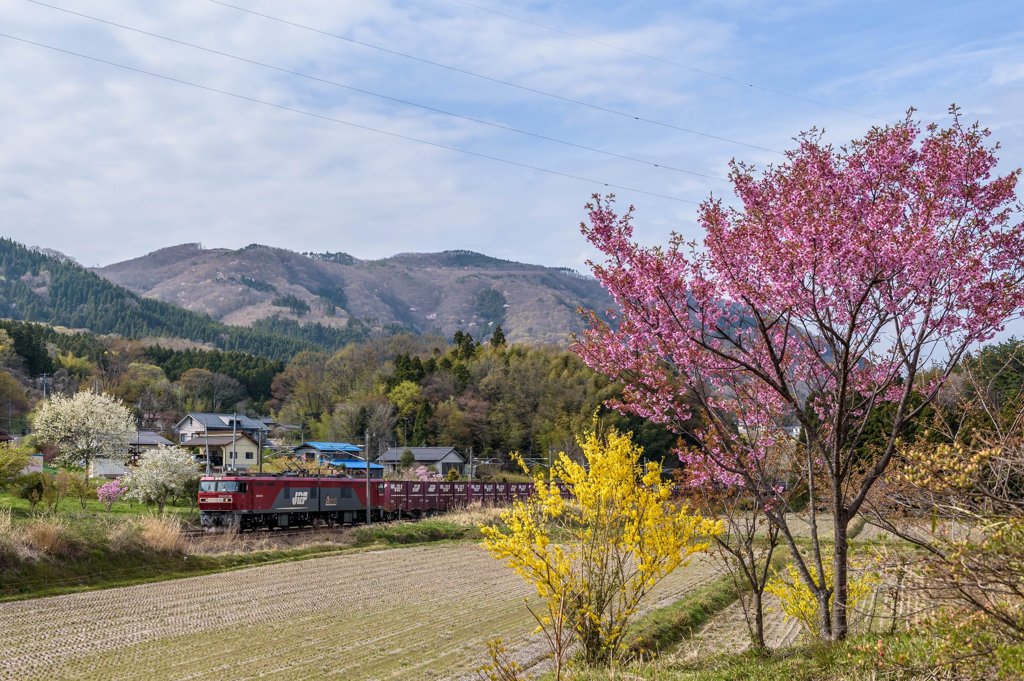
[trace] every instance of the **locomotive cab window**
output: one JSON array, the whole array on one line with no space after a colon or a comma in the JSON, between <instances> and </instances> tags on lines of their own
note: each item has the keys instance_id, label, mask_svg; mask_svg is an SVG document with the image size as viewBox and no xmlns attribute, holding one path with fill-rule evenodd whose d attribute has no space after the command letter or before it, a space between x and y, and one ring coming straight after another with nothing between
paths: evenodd
<instances>
[{"instance_id":1,"label":"locomotive cab window","mask_svg":"<svg viewBox=\"0 0 1024 681\"><path fill-rule=\"evenodd\" d=\"M200 491L211 492L217 491L224 492L246 492L246 482L205 480L200 482Z\"/></svg>"}]
</instances>

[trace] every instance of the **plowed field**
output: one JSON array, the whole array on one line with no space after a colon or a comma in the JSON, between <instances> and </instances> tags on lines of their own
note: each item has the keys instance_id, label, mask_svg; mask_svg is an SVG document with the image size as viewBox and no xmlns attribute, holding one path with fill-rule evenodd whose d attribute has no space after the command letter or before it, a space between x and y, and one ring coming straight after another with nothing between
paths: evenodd
<instances>
[{"instance_id":1,"label":"plowed field","mask_svg":"<svg viewBox=\"0 0 1024 681\"><path fill-rule=\"evenodd\" d=\"M534 623L523 602L533 593L518 577L475 545L448 545L348 554L160 583L4 604L0 604L0 679L146 679L249 679L260 678L435 679L462 676L480 663L487 639L504 636L529 664L540 652L529 635ZM667 604L714 576L709 563L698 561L667 578L652 595L650 607Z\"/></svg>"}]
</instances>

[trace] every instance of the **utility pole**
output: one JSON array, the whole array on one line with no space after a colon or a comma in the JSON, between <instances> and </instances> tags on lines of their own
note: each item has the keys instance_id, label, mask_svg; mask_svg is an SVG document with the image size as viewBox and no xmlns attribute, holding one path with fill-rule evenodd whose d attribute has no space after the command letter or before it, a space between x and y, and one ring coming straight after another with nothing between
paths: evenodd
<instances>
[{"instance_id":1,"label":"utility pole","mask_svg":"<svg viewBox=\"0 0 1024 681\"><path fill-rule=\"evenodd\" d=\"M366 490L366 523L371 525L371 507L370 484L370 433L366 430L364 440L364 457L366 468L365 480Z\"/></svg>"},{"instance_id":2,"label":"utility pole","mask_svg":"<svg viewBox=\"0 0 1024 681\"><path fill-rule=\"evenodd\" d=\"M231 467L233 469L237 466L237 413L233 413L232 418L232 444Z\"/></svg>"},{"instance_id":3,"label":"utility pole","mask_svg":"<svg viewBox=\"0 0 1024 681\"><path fill-rule=\"evenodd\" d=\"M258 450L257 454L258 458L258 471L262 476L263 470L262 445L262 432L263 428L262 427L257 431L258 435Z\"/></svg>"},{"instance_id":4,"label":"utility pole","mask_svg":"<svg viewBox=\"0 0 1024 681\"><path fill-rule=\"evenodd\" d=\"M210 476L212 472L208 438L208 426L204 421L204 436L205 444L206 466L206 475Z\"/></svg>"},{"instance_id":5,"label":"utility pole","mask_svg":"<svg viewBox=\"0 0 1024 681\"><path fill-rule=\"evenodd\" d=\"M468 476L469 482L473 482L473 471L474 473L473 464L473 448L471 444L469 451L469 471Z\"/></svg>"},{"instance_id":6,"label":"utility pole","mask_svg":"<svg viewBox=\"0 0 1024 681\"><path fill-rule=\"evenodd\" d=\"M139 453L141 452L141 446L140 442L141 436L141 431L143 423L141 400L141 398L138 403L139 413L139 420L137 421L136 438L134 445L134 452L130 446L129 451L129 461L137 461L139 457Z\"/></svg>"}]
</instances>

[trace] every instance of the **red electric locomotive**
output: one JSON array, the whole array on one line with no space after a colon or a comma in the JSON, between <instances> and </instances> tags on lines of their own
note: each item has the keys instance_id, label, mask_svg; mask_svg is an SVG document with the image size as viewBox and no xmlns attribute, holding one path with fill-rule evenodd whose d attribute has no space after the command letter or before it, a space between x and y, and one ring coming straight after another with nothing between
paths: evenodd
<instances>
[{"instance_id":1,"label":"red electric locomotive","mask_svg":"<svg viewBox=\"0 0 1024 681\"><path fill-rule=\"evenodd\" d=\"M313 525L317 521L330 525L366 522L368 507L371 520L391 520L413 518L463 507L472 502L494 505L510 503L512 499L529 497L533 490L533 483L477 483L438 481L394 481L371 479L368 486L365 479L329 477L300 477L285 475L202 477L198 500L202 527L231 527L243 530L263 528L282 528Z\"/></svg>"}]
</instances>

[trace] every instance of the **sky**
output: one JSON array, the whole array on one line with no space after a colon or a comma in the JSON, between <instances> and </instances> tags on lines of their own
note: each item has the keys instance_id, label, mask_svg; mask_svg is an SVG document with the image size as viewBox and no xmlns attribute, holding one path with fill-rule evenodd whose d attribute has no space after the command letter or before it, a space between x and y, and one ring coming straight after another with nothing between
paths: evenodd
<instances>
[{"instance_id":1,"label":"sky","mask_svg":"<svg viewBox=\"0 0 1024 681\"><path fill-rule=\"evenodd\" d=\"M836 2L507 0L181 0L174 2L127 0L0 0L0 236L65 253L87 266L107 265L183 242L236 249L254 242L304 252L343 251L367 260L400 253L468 249L511 260L585 270L591 251L578 231L590 194L613 191L621 206L636 204L638 240L663 244L672 230L699 239L695 205L710 195L729 197L728 162L734 158L758 164L778 163L801 130L824 128L827 139L841 144L916 107L919 120L948 123L947 107L956 102L966 119L980 121L1002 145L1002 172L1024 164L1024 30L1017 2Z\"/></svg>"}]
</instances>

